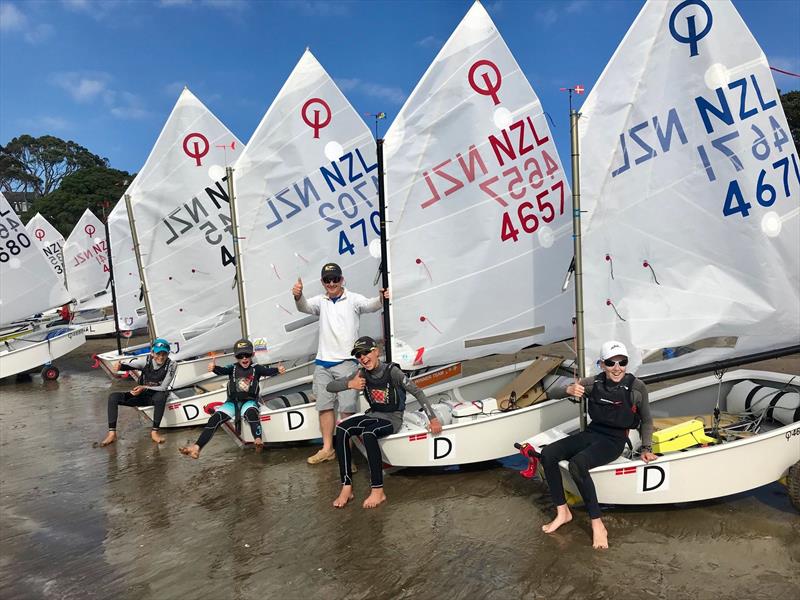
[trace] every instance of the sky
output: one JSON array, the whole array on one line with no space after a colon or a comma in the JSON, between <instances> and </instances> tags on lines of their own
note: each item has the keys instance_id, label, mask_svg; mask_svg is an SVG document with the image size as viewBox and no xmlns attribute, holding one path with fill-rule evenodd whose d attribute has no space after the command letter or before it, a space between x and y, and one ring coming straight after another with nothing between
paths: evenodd
<instances>
[{"instance_id":1,"label":"sky","mask_svg":"<svg viewBox=\"0 0 800 600\"><path fill-rule=\"evenodd\" d=\"M387 120L379 122L382 135L435 56L472 4L472 0L364 0L360 1L274 0L0 0L0 145L21 134L50 135L73 140L109 160L112 167L136 173L141 168L184 84L241 140L248 140L306 47L311 50L360 113L387 112ZM558 88L580 84L589 91L642 6L641 0L485 0L485 6L554 123L553 131L564 163L569 157L567 97ZM735 0L735 5L774 67L800 74L800 0ZM774 74L780 91L800 90L800 78Z\"/></svg>"}]
</instances>

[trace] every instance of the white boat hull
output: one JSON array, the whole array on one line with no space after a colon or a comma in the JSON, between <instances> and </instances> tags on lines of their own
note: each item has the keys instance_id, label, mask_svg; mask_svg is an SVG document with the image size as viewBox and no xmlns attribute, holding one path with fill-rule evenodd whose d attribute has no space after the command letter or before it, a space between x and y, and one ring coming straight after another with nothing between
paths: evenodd
<instances>
[{"instance_id":1,"label":"white boat hull","mask_svg":"<svg viewBox=\"0 0 800 600\"><path fill-rule=\"evenodd\" d=\"M524 408L481 416L461 418L459 422L444 426L441 434L433 435L424 429L410 428L405 424L399 432L379 440L384 462L391 467L438 467L467 464L494 460L514 454L513 442L566 421L576 414L576 407L565 399L546 401ZM516 365L508 366L436 385L424 390L434 404L438 396L451 398L463 402L471 402L485 399L511 381L529 365L530 361ZM416 401L407 404L407 411L417 409ZM360 441L356 439L355 444L365 453Z\"/></svg>"},{"instance_id":2,"label":"white boat hull","mask_svg":"<svg viewBox=\"0 0 800 600\"><path fill-rule=\"evenodd\" d=\"M738 440L666 454L649 464L639 460L632 461L621 457L612 463L590 470L600 503L623 505L653 505L689 502L717 498L748 491L776 481L786 474L790 466L800 460L800 420L795 422ZM650 395L651 411L656 415L660 414L659 403L683 394L700 393L707 388L711 407L716 399L718 379L712 376L662 389ZM724 374L723 382L754 379L764 382L773 382L777 388L790 380L792 376L759 371L740 370ZM540 450L542 441L549 436L551 441L577 429L577 421L559 427L561 432L546 432L527 441ZM562 461L561 468L565 489L577 496L581 495L569 474L567 461ZM794 384L798 383L800 377L795 377ZM693 414L701 414L702 408Z\"/></svg>"},{"instance_id":3,"label":"white boat hull","mask_svg":"<svg viewBox=\"0 0 800 600\"><path fill-rule=\"evenodd\" d=\"M9 340L0 346L0 378L6 377L29 371L43 365L47 365L59 357L65 355L86 342L83 328L70 326L57 326L49 329L38 329L30 332L20 337Z\"/></svg>"},{"instance_id":4,"label":"white boat hull","mask_svg":"<svg viewBox=\"0 0 800 600\"><path fill-rule=\"evenodd\" d=\"M73 323L76 325L83 327L87 338L95 338L104 337L115 334L116 330L113 315L112 317L96 321L81 323Z\"/></svg>"}]
</instances>

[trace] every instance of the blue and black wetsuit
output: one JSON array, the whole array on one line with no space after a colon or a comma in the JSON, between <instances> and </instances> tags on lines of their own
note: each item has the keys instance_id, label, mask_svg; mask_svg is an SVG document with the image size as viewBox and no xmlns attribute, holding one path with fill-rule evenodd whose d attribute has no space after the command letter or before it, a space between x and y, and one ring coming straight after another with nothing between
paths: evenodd
<instances>
[{"instance_id":1,"label":"blue and black wetsuit","mask_svg":"<svg viewBox=\"0 0 800 600\"><path fill-rule=\"evenodd\" d=\"M154 406L153 423L153 432L158 430L165 411L167 393L173 382L176 374L177 364L169 358L159 367L154 360L152 354L145 357L140 357L120 366L121 371L139 371L138 385L147 387L138 396L128 392L112 392L108 398L108 417L109 431L116 431L119 406L143 407Z\"/></svg>"},{"instance_id":2,"label":"blue and black wetsuit","mask_svg":"<svg viewBox=\"0 0 800 600\"><path fill-rule=\"evenodd\" d=\"M250 427L254 439L261 439L260 413L258 404L259 392L259 382L261 378L273 376L279 374L279 369L257 364L252 364L246 369L237 364L227 366L215 366L213 372L218 375L227 375L229 379L227 391L227 401L216 409L214 413L209 419L196 443L202 449L213 436L219 426L228 420L235 419L240 416L244 416Z\"/></svg>"}]
</instances>

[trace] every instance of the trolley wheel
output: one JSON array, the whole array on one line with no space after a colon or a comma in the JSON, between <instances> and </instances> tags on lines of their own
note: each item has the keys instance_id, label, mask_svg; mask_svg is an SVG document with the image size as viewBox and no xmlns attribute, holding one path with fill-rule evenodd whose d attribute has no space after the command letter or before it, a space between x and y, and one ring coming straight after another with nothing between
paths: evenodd
<instances>
[{"instance_id":1,"label":"trolley wheel","mask_svg":"<svg viewBox=\"0 0 800 600\"><path fill-rule=\"evenodd\" d=\"M41 374L44 380L50 381L54 381L58 379L60 372L56 366L52 365L48 365L42 369Z\"/></svg>"},{"instance_id":2,"label":"trolley wheel","mask_svg":"<svg viewBox=\"0 0 800 600\"><path fill-rule=\"evenodd\" d=\"M789 495L791 502L796 509L800 512L800 460L789 469L787 479L787 486Z\"/></svg>"}]
</instances>

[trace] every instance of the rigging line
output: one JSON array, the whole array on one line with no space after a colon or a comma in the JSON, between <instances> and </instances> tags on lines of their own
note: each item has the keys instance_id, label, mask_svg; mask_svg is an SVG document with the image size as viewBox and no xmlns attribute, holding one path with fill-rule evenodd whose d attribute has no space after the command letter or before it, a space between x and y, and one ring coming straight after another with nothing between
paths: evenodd
<instances>
[{"instance_id":1,"label":"rigging line","mask_svg":"<svg viewBox=\"0 0 800 600\"><path fill-rule=\"evenodd\" d=\"M614 311L616 315L621 321L626 322L626 319L621 316L611 299L607 299L606 302L606 306L611 306Z\"/></svg>"},{"instance_id":2,"label":"rigging line","mask_svg":"<svg viewBox=\"0 0 800 600\"><path fill-rule=\"evenodd\" d=\"M645 268L649 268L652 274L654 281L657 285L661 285L657 278L657 277L652 266L649 262L648 260L644 260L643 263L643 267Z\"/></svg>"}]
</instances>

